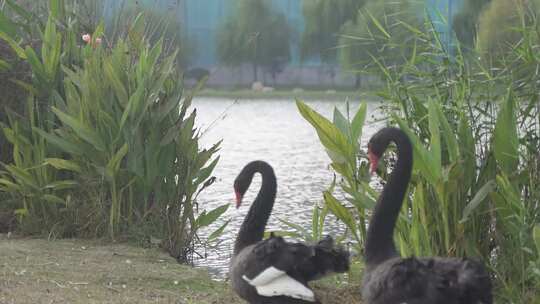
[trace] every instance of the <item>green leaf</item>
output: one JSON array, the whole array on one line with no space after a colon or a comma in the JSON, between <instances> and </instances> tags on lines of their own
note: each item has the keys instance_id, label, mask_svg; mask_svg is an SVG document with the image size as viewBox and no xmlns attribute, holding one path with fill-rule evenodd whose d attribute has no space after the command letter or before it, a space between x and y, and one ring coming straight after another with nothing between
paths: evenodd
<instances>
[{"instance_id":1,"label":"green leaf","mask_svg":"<svg viewBox=\"0 0 540 304\"><path fill-rule=\"evenodd\" d=\"M50 183L43 187L44 191L45 189L58 190L71 189L76 187L80 184L75 181L71 180L62 180L58 181L55 181Z\"/></svg>"},{"instance_id":2,"label":"green leaf","mask_svg":"<svg viewBox=\"0 0 540 304\"><path fill-rule=\"evenodd\" d=\"M499 166L507 176L515 173L518 165L518 144L519 146L518 138L516 117L514 108L515 106L515 102L510 91L509 91L498 115L493 135L494 139L493 143L494 147L494 154Z\"/></svg>"},{"instance_id":3,"label":"green leaf","mask_svg":"<svg viewBox=\"0 0 540 304\"><path fill-rule=\"evenodd\" d=\"M222 225L217 229L214 231L209 235L207 240L210 242L222 235L225 228L226 228L230 221L230 219L229 219Z\"/></svg>"},{"instance_id":4,"label":"green leaf","mask_svg":"<svg viewBox=\"0 0 540 304\"><path fill-rule=\"evenodd\" d=\"M50 0L49 4L49 8L50 16L58 20L62 20L64 15L65 6L64 5L64 0Z\"/></svg>"},{"instance_id":5,"label":"green leaf","mask_svg":"<svg viewBox=\"0 0 540 304\"><path fill-rule=\"evenodd\" d=\"M16 79L10 79L10 81L18 85L22 88L27 91L33 95L38 95L39 93L32 85L23 81Z\"/></svg>"},{"instance_id":6,"label":"green leaf","mask_svg":"<svg viewBox=\"0 0 540 304\"><path fill-rule=\"evenodd\" d=\"M126 142L113 156L108 162L106 168L106 174L111 178L117 175L118 170L119 170L122 159L124 158L128 151L128 146Z\"/></svg>"},{"instance_id":7,"label":"green leaf","mask_svg":"<svg viewBox=\"0 0 540 304\"><path fill-rule=\"evenodd\" d=\"M351 124L352 134L352 138L354 142L358 141L362 134L363 124L364 126L367 110L367 103L363 102L360 106L353 119Z\"/></svg>"},{"instance_id":8,"label":"green leaf","mask_svg":"<svg viewBox=\"0 0 540 304\"><path fill-rule=\"evenodd\" d=\"M11 67L11 63L10 65L7 61L0 59L0 71L4 72L10 69Z\"/></svg>"},{"instance_id":9,"label":"green leaf","mask_svg":"<svg viewBox=\"0 0 540 304\"><path fill-rule=\"evenodd\" d=\"M48 194L44 194L46 195L43 195L43 199L48 202L50 203L57 204L64 204L65 202L65 200L57 196Z\"/></svg>"},{"instance_id":10,"label":"green leaf","mask_svg":"<svg viewBox=\"0 0 540 304\"><path fill-rule=\"evenodd\" d=\"M295 232L291 231L274 230L272 231L265 231L264 234L264 239L265 239L269 238L272 233L275 236L287 237L299 239L302 239L303 236Z\"/></svg>"},{"instance_id":11,"label":"green leaf","mask_svg":"<svg viewBox=\"0 0 540 304\"><path fill-rule=\"evenodd\" d=\"M82 171L79 165L75 162L58 158L46 158L44 163L47 165L50 165L57 169L64 170L68 170L77 172L81 173Z\"/></svg>"},{"instance_id":12,"label":"green leaf","mask_svg":"<svg viewBox=\"0 0 540 304\"><path fill-rule=\"evenodd\" d=\"M388 40L389 38L390 40L391 36L385 29L382 25L377 19L377 18L372 15L369 11L366 11L366 12L374 24L379 30L381 33L385 35Z\"/></svg>"},{"instance_id":13,"label":"green leaf","mask_svg":"<svg viewBox=\"0 0 540 304\"><path fill-rule=\"evenodd\" d=\"M455 135L454 137L455 132L452 129L442 110L441 105L435 102L435 108L437 112L438 118L442 132L443 138L445 142L448 149L449 157L450 162L454 162L458 159L459 155L459 148Z\"/></svg>"},{"instance_id":14,"label":"green leaf","mask_svg":"<svg viewBox=\"0 0 540 304\"><path fill-rule=\"evenodd\" d=\"M71 128L79 137L92 145L99 151L104 152L106 149L105 144L96 132L73 117L61 111L54 107L52 107L52 110L62 122Z\"/></svg>"},{"instance_id":15,"label":"green leaf","mask_svg":"<svg viewBox=\"0 0 540 304\"><path fill-rule=\"evenodd\" d=\"M44 66L33 49L31 47L27 46L25 49L25 55L28 62L31 66L33 72L39 81L42 85L48 85L48 81L49 81L47 73L46 75L46 70Z\"/></svg>"},{"instance_id":16,"label":"green leaf","mask_svg":"<svg viewBox=\"0 0 540 304\"><path fill-rule=\"evenodd\" d=\"M111 84L115 94L120 104L124 106L128 104L129 99L127 91L124 85L121 80L120 76L116 72L112 64L108 59L104 64L104 72L105 76L110 84ZM129 115L130 107L126 107L125 112L126 117L122 117L122 123L127 119L127 115ZM123 125L123 123L120 124Z\"/></svg>"},{"instance_id":17,"label":"green leaf","mask_svg":"<svg viewBox=\"0 0 540 304\"><path fill-rule=\"evenodd\" d=\"M337 108L338 107L334 107L333 118L333 124L345 135L349 138L351 137L349 133L350 133L349 123L345 117L343 115Z\"/></svg>"},{"instance_id":18,"label":"green leaf","mask_svg":"<svg viewBox=\"0 0 540 304\"><path fill-rule=\"evenodd\" d=\"M318 231L320 230L319 223L320 214L318 205L317 204L313 207L312 218L312 236L313 234L314 238L318 238L318 237L322 231Z\"/></svg>"},{"instance_id":19,"label":"green leaf","mask_svg":"<svg viewBox=\"0 0 540 304\"><path fill-rule=\"evenodd\" d=\"M24 8L20 6L12 0L5 0L8 5L20 16L24 18L28 23L34 18L32 13Z\"/></svg>"},{"instance_id":20,"label":"green leaf","mask_svg":"<svg viewBox=\"0 0 540 304\"><path fill-rule=\"evenodd\" d=\"M430 97L428 108L428 117L430 136L431 134L430 143L430 169L437 171L439 176L442 175L441 152L441 139L440 134L438 114L436 108L436 104Z\"/></svg>"},{"instance_id":21,"label":"green leaf","mask_svg":"<svg viewBox=\"0 0 540 304\"><path fill-rule=\"evenodd\" d=\"M536 247L537 253L540 257L540 224L536 224L534 228L533 229L533 237Z\"/></svg>"},{"instance_id":22,"label":"green leaf","mask_svg":"<svg viewBox=\"0 0 540 304\"><path fill-rule=\"evenodd\" d=\"M5 185L1 188L5 189L6 192L22 192L22 189L20 185L16 184L9 180L4 178L0 178L0 184Z\"/></svg>"},{"instance_id":23,"label":"green leaf","mask_svg":"<svg viewBox=\"0 0 540 304\"><path fill-rule=\"evenodd\" d=\"M10 46L20 59L27 59L27 56L24 49L21 47L19 45L14 39L4 32L0 30L0 39L1 39L7 42L9 46Z\"/></svg>"},{"instance_id":24,"label":"green leaf","mask_svg":"<svg viewBox=\"0 0 540 304\"><path fill-rule=\"evenodd\" d=\"M316 112L300 100L297 100L296 103L300 113L315 129L321 142L326 149L329 156L332 160L338 163L344 163L348 158L353 157L351 149L349 147L347 139L343 133L327 119Z\"/></svg>"},{"instance_id":25,"label":"green leaf","mask_svg":"<svg viewBox=\"0 0 540 304\"><path fill-rule=\"evenodd\" d=\"M348 209L341 204L330 192L324 190L323 194L324 200L330 211L339 219L346 224L348 228L354 231L356 230L356 224L355 220L353 216Z\"/></svg>"},{"instance_id":26,"label":"green leaf","mask_svg":"<svg viewBox=\"0 0 540 304\"><path fill-rule=\"evenodd\" d=\"M195 227L199 228L207 226L211 224L217 220L222 214L226 212L229 207L229 204L225 204L210 211L210 212L206 213L206 211L203 211L200 216L196 219L195 223Z\"/></svg>"},{"instance_id":27,"label":"green leaf","mask_svg":"<svg viewBox=\"0 0 540 304\"><path fill-rule=\"evenodd\" d=\"M473 198L465 207L463 211L462 220L461 218L460 223L467 221L470 215L488 195L496 189L497 185L497 184L494 180L490 180L479 189Z\"/></svg>"},{"instance_id":28,"label":"green leaf","mask_svg":"<svg viewBox=\"0 0 540 304\"><path fill-rule=\"evenodd\" d=\"M21 168L14 165L6 165L5 168L10 174L13 179L17 181L18 184L20 184L24 186L28 186L33 189L35 190L39 190L39 187L33 175L29 173L26 169Z\"/></svg>"},{"instance_id":29,"label":"green leaf","mask_svg":"<svg viewBox=\"0 0 540 304\"><path fill-rule=\"evenodd\" d=\"M14 38L17 34L17 24L11 20L4 14L4 10L0 10L0 31Z\"/></svg>"},{"instance_id":30,"label":"green leaf","mask_svg":"<svg viewBox=\"0 0 540 304\"><path fill-rule=\"evenodd\" d=\"M54 134L48 133L38 128L34 127L33 130L43 137L46 141L68 153L75 155L83 155L85 152L84 147L82 147L76 143L66 140Z\"/></svg>"},{"instance_id":31,"label":"green leaf","mask_svg":"<svg viewBox=\"0 0 540 304\"><path fill-rule=\"evenodd\" d=\"M216 157L212 162L211 164L206 167L200 170L197 175L197 178L194 184L197 186L203 182L208 179L213 171L219 160L220 156Z\"/></svg>"},{"instance_id":32,"label":"green leaf","mask_svg":"<svg viewBox=\"0 0 540 304\"><path fill-rule=\"evenodd\" d=\"M413 156L414 160L414 167L421 171L422 174L426 176L430 183L435 184L439 181L442 175L442 172L438 170L434 170L433 165L434 162L430 153L424 146L421 141L418 137L408 126L406 122L399 117L393 114L393 119L395 119L399 126L408 136L412 143L414 152Z\"/></svg>"},{"instance_id":33,"label":"green leaf","mask_svg":"<svg viewBox=\"0 0 540 304\"><path fill-rule=\"evenodd\" d=\"M278 220L287 226L295 230L296 230L296 234L297 234L307 241L311 240L310 239L308 231L306 229L299 225L283 219L282 218L278 218Z\"/></svg>"},{"instance_id":34,"label":"green leaf","mask_svg":"<svg viewBox=\"0 0 540 304\"><path fill-rule=\"evenodd\" d=\"M15 215L22 217L26 216L28 213L28 209L24 208L19 208L21 209L16 209L14 212Z\"/></svg>"}]
</instances>

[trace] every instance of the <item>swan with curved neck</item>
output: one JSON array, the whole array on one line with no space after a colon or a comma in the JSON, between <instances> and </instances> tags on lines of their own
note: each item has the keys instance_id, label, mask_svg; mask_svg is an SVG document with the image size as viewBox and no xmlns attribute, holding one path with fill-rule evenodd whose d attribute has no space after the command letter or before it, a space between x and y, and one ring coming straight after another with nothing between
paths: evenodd
<instances>
[{"instance_id":1,"label":"swan with curved neck","mask_svg":"<svg viewBox=\"0 0 540 304\"><path fill-rule=\"evenodd\" d=\"M263 239L265 227L272 211L277 191L277 180L273 168L267 163L263 161L253 161L245 166L234 181L234 188L236 199L236 207L239 208L241 206L243 197L250 185L255 174L260 173L262 177L262 181L261 188L241 226L238 236L235 243L233 255L237 253L247 246L258 242Z\"/></svg>"},{"instance_id":2,"label":"swan with curved neck","mask_svg":"<svg viewBox=\"0 0 540 304\"><path fill-rule=\"evenodd\" d=\"M484 266L475 260L467 259L434 257L416 258L401 258L395 247L393 239L393 233L403 200L405 198L412 171L413 161L412 145L408 137L402 130L395 128L383 128L372 136L368 145L368 157L370 161L372 173L377 167L378 161L391 142L397 146L397 163L381 193L369 225L365 247L365 259L366 267L362 284L362 297L367 304L399 304L403 303L414 304L492 304L491 280Z\"/></svg>"},{"instance_id":3,"label":"swan with curved neck","mask_svg":"<svg viewBox=\"0 0 540 304\"><path fill-rule=\"evenodd\" d=\"M263 240L265 228L274 204L277 187L276 177L272 168L269 164L263 161L252 161L245 166L235 180L234 185L237 209L241 204L243 197L248 189L255 174L259 172L262 176L261 188L241 226L234 247L229 273L233 289L241 297L250 303L257 304L307 304L319 303L308 284L309 281L317 279L332 272L343 272L348 270L349 266L348 254L340 248L335 248L332 238L327 238L314 245L289 242L280 237L273 236Z\"/></svg>"}]
</instances>

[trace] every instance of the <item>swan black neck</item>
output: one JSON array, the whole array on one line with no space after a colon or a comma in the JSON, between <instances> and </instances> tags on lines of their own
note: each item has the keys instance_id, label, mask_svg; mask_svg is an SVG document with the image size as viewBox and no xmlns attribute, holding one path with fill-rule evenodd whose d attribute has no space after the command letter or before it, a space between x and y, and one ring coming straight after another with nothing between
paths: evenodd
<instances>
[{"instance_id":1,"label":"swan black neck","mask_svg":"<svg viewBox=\"0 0 540 304\"><path fill-rule=\"evenodd\" d=\"M256 173L260 173L262 177L262 184L259 192L241 226L234 248L234 255L241 251L242 249L263 239L265 228L273 207L275 199L277 187L276 176L271 166L267 163L263 161L253 161L245 166L237 178L238 181L244 181L248 186Z\"/></svg>"},{"instance_id":2,"label":"swan black neck","mask_svg":"<svg viewBox=\"0 0 540 304\"><path fill-rule=\"evenodd\" d=\"M412 146L409 139L404 132L396 128L385 128L372 137L378 145L380 144L381 155L391 142L395 142L397 149L397 162L395 167L381 193L371 219L367 234L367 238L365 248L365 260L368 267L377 265L388 259L398 255L393 240L393 232L406 192L411 177L412 165Z\"/></svg>"}]
</instances>

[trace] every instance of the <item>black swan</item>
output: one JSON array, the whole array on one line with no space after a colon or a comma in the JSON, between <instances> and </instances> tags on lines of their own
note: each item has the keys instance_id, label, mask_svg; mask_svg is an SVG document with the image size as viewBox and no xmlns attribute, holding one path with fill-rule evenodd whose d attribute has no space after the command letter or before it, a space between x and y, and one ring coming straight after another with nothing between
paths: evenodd
<instances>
[{"instance_id":1,"label":"black swan","mask_svg":"<svg viewBox=\"0 0 540 304\"><path fill-rule=\"evenodd\" d=\"M261 188L247 215L244 220L235 243L229 274L234 291L242 298L252 304L295 304L320 303L307 283L332 272L344 272L349 270L349 257L347 252L341 248L334 246L333 238L327 237L314 245L289 242L280 237L272 235L267 239L263 240L265 227L272 210L275 199L277 186L275 174L271 166L263 161L254 161L247 164L234 181L237 209L240 205L243 197L250 185L254 175L259 172L262 176L262 183Z\"/></svg>"},{"instance_id":2,"label":"black swan","mask_svg":"<svg viewBox=\"0 0 540 304\"><path fill-rule=\"evenodd\" d=\"M418 258L413 257L401 258L396 250L393 240L393 232L411 176L412 166L412 146L410 140L402 130L388 127L378 131L370 140L368 147L368 157L370 161L372 173L377 167L378 161L390 143L394 142L397 148L397 163L386 184L380 196L369 225L365 247L365 259L366 267L362 284L362 298L369 304L492 304L492 289L490 277L484 266L479 262L471 259L434 257Z\"/></svg>"}]
</instances>

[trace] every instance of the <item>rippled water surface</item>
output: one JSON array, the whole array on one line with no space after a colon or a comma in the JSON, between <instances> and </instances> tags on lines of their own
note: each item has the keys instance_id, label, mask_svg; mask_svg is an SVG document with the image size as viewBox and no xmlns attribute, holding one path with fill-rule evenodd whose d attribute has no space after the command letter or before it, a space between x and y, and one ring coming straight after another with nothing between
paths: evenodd
<instances>
[{"instance_id":1,"label":"rippled water surface","mask_svg":"<svg viewBox=\"0 0 540 304\"><path fill-rule=\"evenodd\" d=\"M311 214L314 204L321 201L322 191L326 189L332 180L334 174L328 169L329 159L318 140L315 130L299 115L294 100L247 100L237 101L215 98L199 98L193 101L197 111L198 126L203 130L209 128L205 133L202 140L205 148L223 138L220 152L220 160L214 171L218 181L201 193L198 200L201 208L209 209L224 204L234 202L233 183L234 179L244 165L253 160L265 160L273 166L278 179L278 191L272 215L267 226L267 230L287 228L276 219L282 218L308 228L311 224ZM206 256L195 261L197 265L208 267L217 279L225 277L235 238L241 223L260 187L260 177L256 176L244 199L244 203L238 210L231 206L225 215L210 227L202 231L201 236L206 236L227 220L232 219L217 244L214 248L199 248L198 252ZM330 119L335 106L345 112L345 102L312 101L307 104ZM363 133L362 146L381 125L371 122L377 104L368 104L368 120ZM330 218L326 232L335 232L343 229L340 224ZM360 103L350 102L352 117Z\"/></svg>"}]
</instances>

